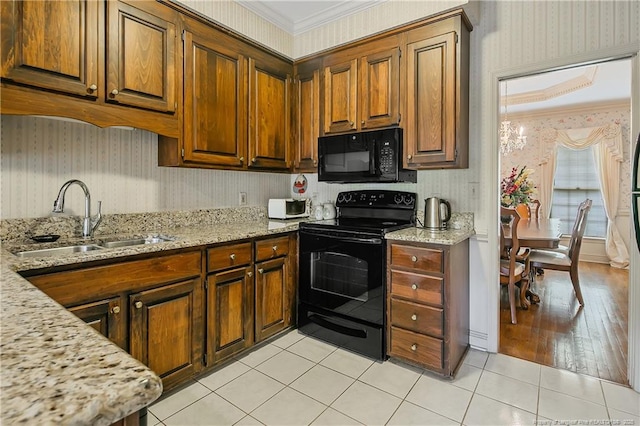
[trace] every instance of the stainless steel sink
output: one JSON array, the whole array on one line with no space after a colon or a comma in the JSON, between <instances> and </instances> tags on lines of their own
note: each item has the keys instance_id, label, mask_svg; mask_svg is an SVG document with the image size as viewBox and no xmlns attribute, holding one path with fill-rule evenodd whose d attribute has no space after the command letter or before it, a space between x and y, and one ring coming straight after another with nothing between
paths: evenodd
<instances>
[{"instance_id":1,"label":"stainless steel sink","mask_svg":"<svg viewBox=\"0 0 640 426\"><path fill-rule=\"evenodd\" d=\"M127 239L123 240L109 241L99 243L100 246L106 248L116 248L132 246L148 244L154 244L173 240L173 238L162 236L149 236L151 237L143 238Z\"/></svg>"},{"instance_id":2,"label":"stainless steel sink","mask_svg":"<svg viewBox=\"0 0 640 426\"><path fill-rule=\"evenodd\" d=\"M96 244L87 244L85 245L78 245L68 246L53 248L33 250L18 252L14 254L19 257L44 257L64 255L79 253L104 249Z\"/></svg>"}]
</instances>

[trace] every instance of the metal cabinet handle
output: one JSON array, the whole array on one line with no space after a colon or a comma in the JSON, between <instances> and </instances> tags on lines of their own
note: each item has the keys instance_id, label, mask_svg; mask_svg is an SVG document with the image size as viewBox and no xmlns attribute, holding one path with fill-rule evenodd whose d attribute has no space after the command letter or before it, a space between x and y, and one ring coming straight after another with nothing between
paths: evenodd
<instances>
[{"instance_id":1,"label":"metal cabinet handle","mask_svg":"<svg viewBox=\"0 0 640 426\"><path fill-rule=\"evenodd\" d=\"M95 92L97 89L97 85L95 84L93 84L88 87L88 92L91 93Z\"/></svg>"},{"instance_id":2,"label":"metal cabinet handle","mask_svg":"<svg viewBox=\"0 0 640 426\"><path fill-rule=\"evenodd\" d=\"M314 166L317 165L318 161L317 163L317 160L313 160L313 164Z\"/></svg>"},{"instance_id":3,"label":"metal cabinet handle","mask_svg":"<svg viewBox=\"0 0 640 426\"><path fill-rule=\"evenodd\" d=\"M352 127L354 126L354 122L350 121L349 123L351 128Z\"/></svg>"},{"instance_id":4,"label":"metal cabinet handle","mask_svg":"<svg viewBox=\"0 0 640 426\"><path fill-rule=\"evenodd\" d=\"M408 156L407 154L407 159L411 160L412 159L412 155L410 153Z\"/></svg>"},{"instance_id":5,"label":"metal cabinet handle","mask_svg":"<svg viewBox=\"0 0 640 426\"><path fill-rule=\"evenodd\" d=\"M411 346L411 350L414 351L418 350L417 349L417 345L415 344L414 344Z\"/></svg>"},{"instance_id":6,"label":"metal cabinet handle","mask_svg":"<svg viewBox=\"0 0 640 426\"><path fill-rule=\"evenodd\" d=\"M254 276L253 275L253 274L250 270L248 273L247 271L247 276L250 277Z\"/></svg>"},{"instance_id":7,"label":"metal cabinet handle","mask_svg":"<svg viewBox=\"0 0 640 426\"><path fill-rule=\"evenodd\" d=\"M258 271L261 275L262 274L264 273L264 269L263 268L259 268Z\"/></svg>"},{"instance_id":8,"label":"metal cabinet handle","mask_svg":"<svg viewBox=\"0 0 640 426\"><path fill-rule=\"evenodd\" d=\"M361 122L362 127L363 126L365 125L365 121L363 119Z\"/></svg>"},{"instance_id":9,"label":"metal cabinet handle","mask_svg":"<svg viewBox=\"0 0 640 426\"><path fill-rule=\"evenodd\" d=\"M120 309L121 310L119 306L115 306L111 309L111 313L116 314L120 313Z\"/></svg>"},{"instance_id":10,"label":"metal cabinet handle","mask_svg":"<svg viewBox=\"0 0 640 426\"><path fill-rule=\"evenodd\" d=\"M411 257L412 262L417 262L418 259L415 255Z\"/></svg>"},{"instance_id":11,"label":"metal cabinet handle","mask_svg":"<svg viewBox=\"0 0 640 426\"><path fill-rule=\"evenodd\" d=\"M411 285L411 287L413 290L417 290L418 288L417 283L416 285L415 283Z\"/></svg>"},{"instance_id":12,"label":"metal cabinet handle","mask_svg":"<svg viewBox=\"0 0 640 426\"><path fill-rule=\"evenodd\" d=\"M411 317L411 318L413 321L417 321L417 315L415 314L414 313Z\"/></svg>"},{"instance_id":13,"label":"metal cabinet handle","mask_svg":"<svg viewBox=\"0 0 640 426\"><path fill-rule=\"evenodd\" d=\"M257 160L256 157L253 157L251 160L252 163L256 163Z\"/></svg>"},{"instance_id":14,"label":"metal cabinet handle","mask_svg":"<svg viewBox=\"0 0 640 426\"><path fill-rule=\"evenodd\" d=\"M116 89L114 89L111 91L111 95L113 96L117 96L119 93L120 92Z\"/></svg>"},{"instance_id":15,"label":"metal cabinet handle","mask_svg":"<svg viewBox=\"0 0 640 426\"><path fill-rule=\"evenodd\" d=\"M275 244L272 248L273 251L276 252L278 248L277 244L276 246Z\"/></svg>"},{"instance_id":16,"label":"metal cabinet handle","mask_svg":"<svg viewBox=\"0 0 640 426\"><path fill-rule=\"evenodd\" d=\"M241 163L244 162L244 157L243 156L239 158L239 160Z\"/></svg>"},{"instance_id":17,"label":"metal cabinet handle","mask_svg":"<svg viewBox=\"0 0 640 426\"><path fill-rule=\"evenodd\" d=\"M231 253L233 254L229 254L231 255L229 256L231 260L235 260L236 256L235 253Z\"/></svg>"},{"instance_id":18,"label":"metal cabinet handle","mask_svg":"<svg viewBox=\"0 0 640 426\"><path fill-rule=\"evenodd\" d=\"M136 301L134 304L135 308L139 309L142 308L143 304L141 301Z\"/></svg>"}]
</instances>

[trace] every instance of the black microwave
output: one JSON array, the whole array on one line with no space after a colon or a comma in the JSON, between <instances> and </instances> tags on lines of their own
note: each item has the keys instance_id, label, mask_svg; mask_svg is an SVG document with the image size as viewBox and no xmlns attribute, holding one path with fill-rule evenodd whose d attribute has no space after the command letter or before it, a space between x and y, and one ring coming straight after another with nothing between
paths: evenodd
<instances>
[{"instance_id":1,"label":"black microwave","mask_svg":"<svg viewBox=\"0 0 640 426\"><path fill-rule=\"evenodd\" d=\"M403 144L401 127L380 130L328 136L318 137L318 181L342 183L369 182L417 182L417 172L413 170L402 169L402 152Z\"/></svg>"}]
</instances>

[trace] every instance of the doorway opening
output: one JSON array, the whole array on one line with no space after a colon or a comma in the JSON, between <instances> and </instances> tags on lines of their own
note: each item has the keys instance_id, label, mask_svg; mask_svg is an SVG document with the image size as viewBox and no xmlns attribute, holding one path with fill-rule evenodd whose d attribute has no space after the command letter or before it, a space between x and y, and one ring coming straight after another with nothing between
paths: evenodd
<instances>
[{"instance_id":1,"label":"doorway opening","mask_svg":"<svg viewBox=\"0 0 640 426\"><path fill-rule=\"evenodd\" d=\"M631 183L631 59L618 59L528 75L500 81L500 122L509 120L516 131L514 139L523 135L525 143L516 144L499 157L499 176L501 180L513 172L526 168L536 189L531 198L542 199L540 210L541 220L551 217L561 217L564 222L574 220L566 211L577 210L569 203L595 191L579 176L578 183L564 184L554 181L556 169L566 170L573 167L567 175L598 172L586 168L594 166L582 159L572 166L569 154L556 160L555 139L558 132L579 133L578 129L587 129L610 124L620 128L622 146L618 186L620 190L614 221L628 252L632 231L629 191ZM568 271L543 270L534 275L532 289L540 301L517 311L517 324L512 324L506 286L501 289L499 352L544 365L572 371L627 385L628 344L629 269L619 262L611 262L600 227L592 226L594 235L585 234L580 251L579 274L584 306L579 305ZM587 223L607 222L607 214L601 202L588 214ZM550 155L554 156L554 174L549 179L549 168L544 166ZM560 245L568 245L570 235L564 234L560 241Z\"/></svg>"}]
</instances>

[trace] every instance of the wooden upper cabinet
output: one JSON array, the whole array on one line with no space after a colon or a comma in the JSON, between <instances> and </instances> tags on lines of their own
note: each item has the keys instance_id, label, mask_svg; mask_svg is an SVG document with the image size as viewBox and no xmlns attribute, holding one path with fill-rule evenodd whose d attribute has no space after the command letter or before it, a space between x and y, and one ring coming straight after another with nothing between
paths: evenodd
<instances>
[{"instance_id":1,"label":"wooden upper cabinet","mask_svg":"<svg viewBox=\"0 0 640 426\"><path fill-rule=\"evenodd\" d=\"M411 168L461 168L468 167L468 91L469 31L462 21L461 16L457 16L411 31L407 35L406 58L406 115L404 143L405 166Z\"/></svg>"},{"instance_id":2,"label":"wooden upper cabinet","mask_svg":"<svg viewBox=\"0 0 640 426\"><path fill-rule=\"evenodd\" d=\"M172 10L153 1L137 1L129 3L121 1L107 1L107 60L106 89L108 101L164 112L174 112L176 108L176 29L177 13Z\"/></svg>"},{"instance_id":3,"label":"wooden upper cabinet","mask_svg":"<svg viewBox=\"0 0 640 426\"><path fill-rule=\"evenodd\" d=\"M360 59L360 85L361 89L360 100L360 126L363 130L388 126L400 123L400 102L399 98L400 90L400 48L395 48L365 56Z\"/></svg>"},{"instance_id":4,"label":"wooden upper cabinet","mask_svg":"<svg viewBox=\"0 0 640 426\"><path fill-rule=\"evenodd\" d=\"M100 20L102 13L100 2L90 0L48 1L0 1L2 17L1 41L2 45L2 64L1 77L20 84L84 97L95 98L100 95L98 68L99 46L99 32L104 28Z\"/></svg>"},{"instance_id":5,"label":"wooden upper cabinet","mask_svg":"<svg viewBox=\"0 0 640 426\"><path fill-rule=\"evenodd\" d=\"M294 166L297 172L317 172L317 163L318 159L317 144L320 128L320 66L319 61L313 61L297 65L294 80L294 128L295 156Z\"/></svg>"},{"instance_id":6,"label":"wooden upper cabinet","mask_svg":"<svg viewBox=\"0 0 640 426\"><path fill-rule=\"evenodd\" d=\"M323 130L324 134L337 133L386 127L396 125L400 122L400 50L397 36L387 38L324 57L324 121Z\"/></svg>"},{"instance_id":7,"label":"wooden upper cabinet","mask_svg":"<svg viewBox=\"0 0 640 426\"><path fill-rule=\"evenodd\" d=\"M324 73L324 134L337 133L350 131L357 129L357 98L358 94L357 75L357 59L354 58L340 63L332 64L330 58L325 62Z\"/></svg>"},{"instance_id":8,"label":"wooden upper cabinet","mask_svg":"<svg viewBox=\"0 0 640 426\"><path fill-rule=\"evenodd\" d=\"M216 33L199 23L193 23L184 33L184 152L184 161L235 168L241 168L245 163L247 140L247 106L246 97L247 75L247 59L235 49L230 38L222 34Z\"/></svg>"},{"instance_id":9,"label":"wooden upper cabinet","mask_svg":"<svg viewBox=\"0 0 640 426\"><path fill-rule=\"evenodd\" d=\"M255 58L249 58L249 138L248 151L250 168L289 169L291 164L290 159L291 155L290 124L290 91L292 65L273 57L261 59Z\"/></svg>"}]
</instances>

